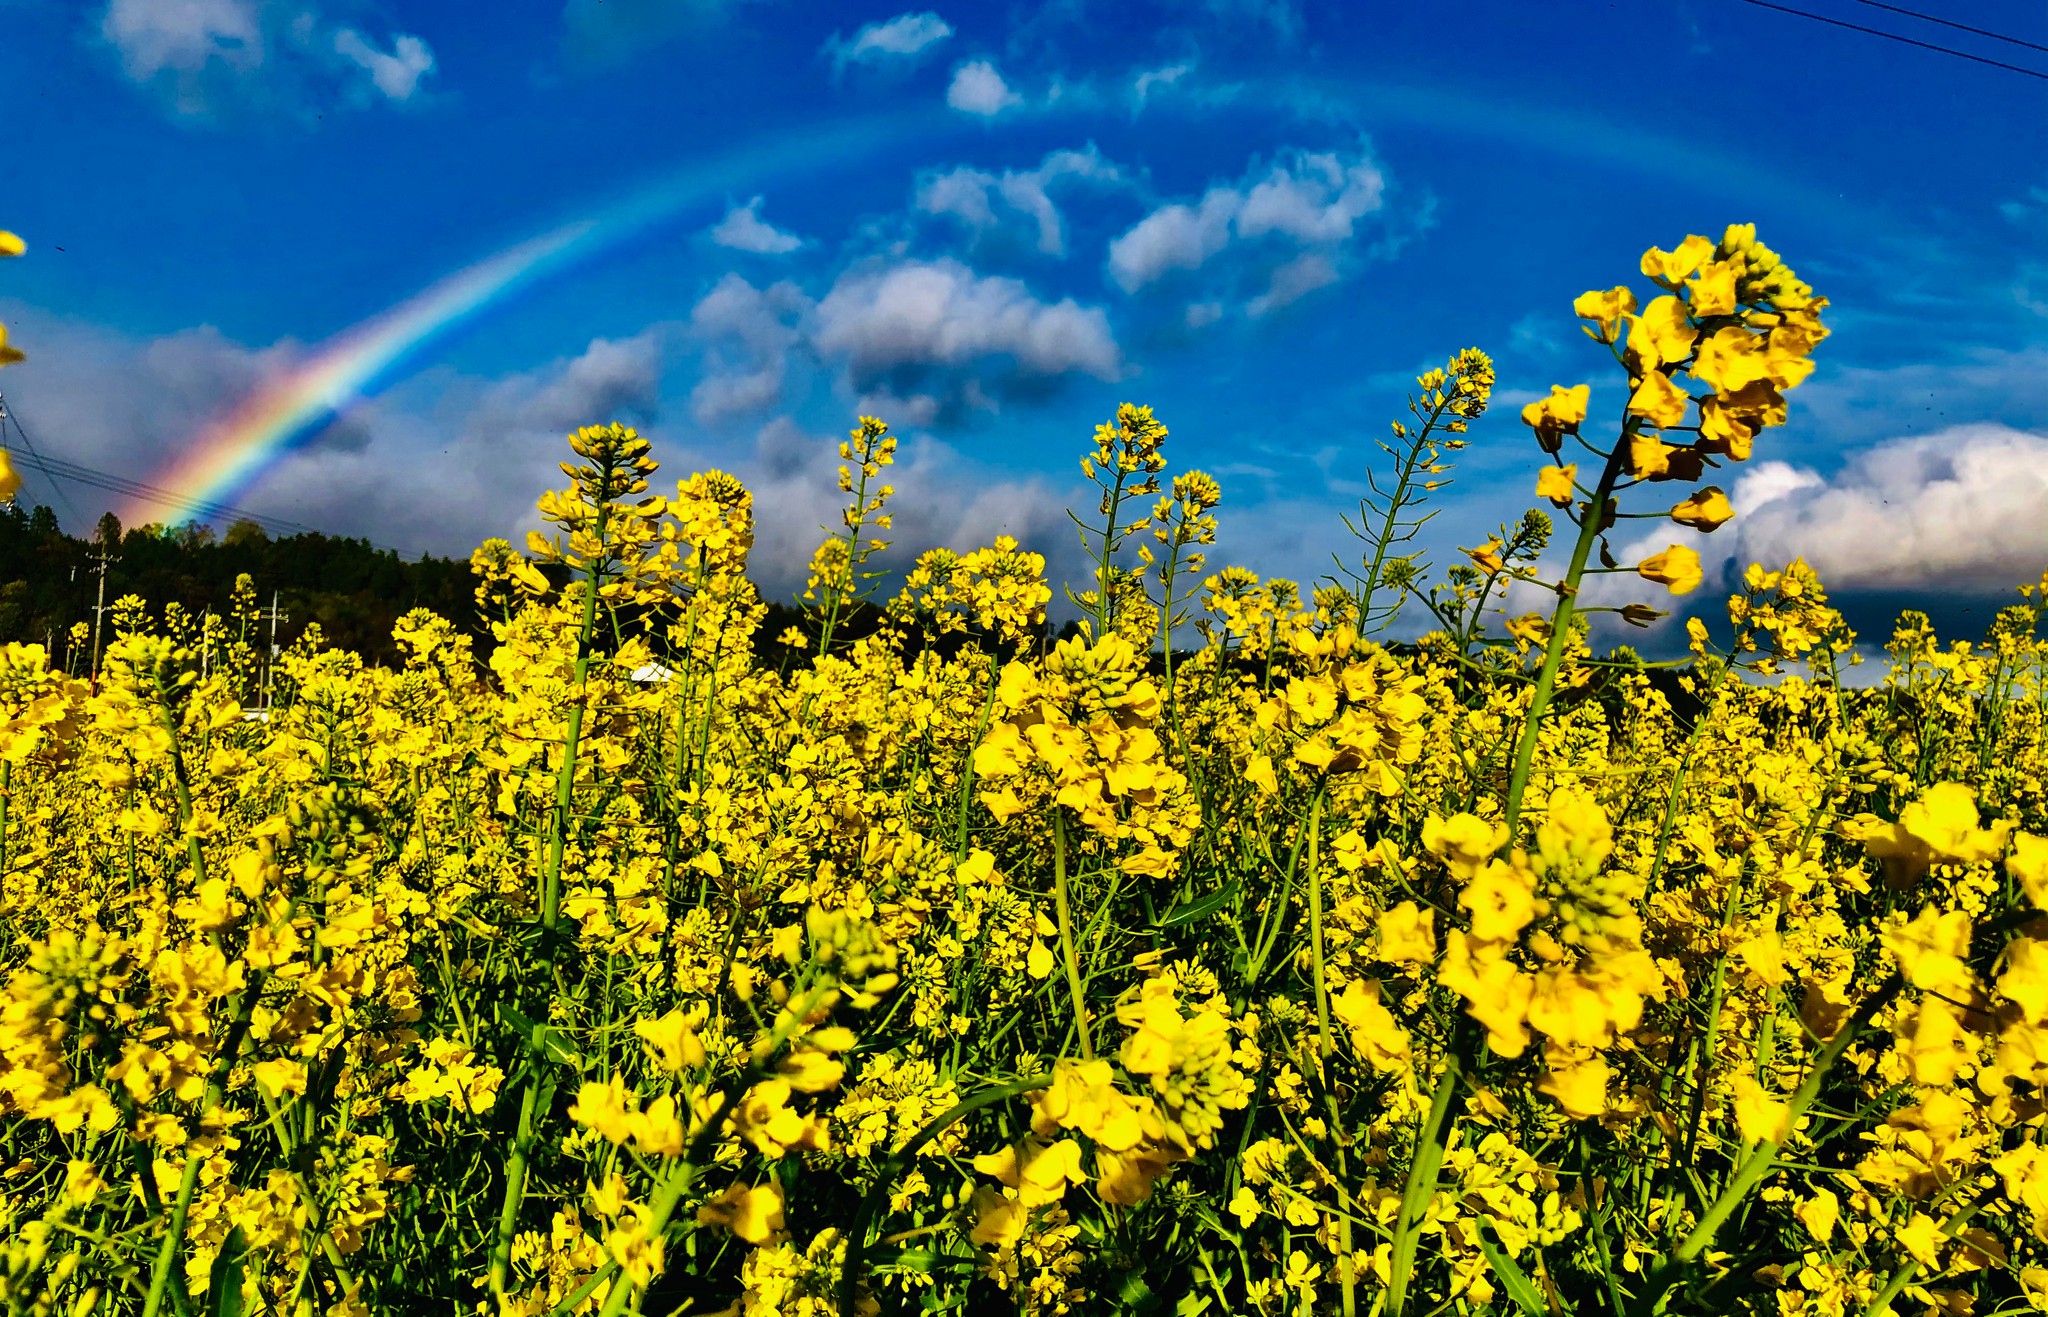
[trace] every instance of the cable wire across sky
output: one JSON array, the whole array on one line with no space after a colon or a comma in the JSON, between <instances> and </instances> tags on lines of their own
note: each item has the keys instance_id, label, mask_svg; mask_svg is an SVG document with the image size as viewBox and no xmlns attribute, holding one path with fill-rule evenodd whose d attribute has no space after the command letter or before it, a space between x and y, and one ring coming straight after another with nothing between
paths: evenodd
<instances>
[{"instance_id":1,"label":"cable wire across sky","mask_svg":"<svg viewBox=\"0 0 2048 1317\"><path fill-rule=\"evenodd\" d=\"M1741 0L1742 3L1890 40L1933 52L2003 69L2048 82L2048 73L1920 40L1900 34L1763 0ZM1887 5L1876 5L1886 9L2037 49L2043 48L2016 38L2012 38ZM1874 5L1876 0L1863 0Z\"/></svg>"},{"instance_id":2,"label":"cable wire across sky","mask_svg":"<svg viewBox=\"0 0 2048 1317\"><path fill-rule=\"evenodd\" d=\"M19 466L43 474L50 482L53 490L75 517L83 518L83 513L71 499L63 484L76 484L134 498L149 498L192 514L229 523L247 520L277 535L324 534L315 527L227 504L200 499L141 481L45 454L31 440L14 409L0 396L0 449L8 448L5 431L10 423L21 444L21 451L10 454ZM373 548L407 557L399 549L352 535L371 544Z\"/></svg>"},{"instance_id":3,"label":"cable wire across sky","mask_svg":"<svg viewBox=\"0 0 2048 1317\"><path fill-rule=\"evenodd\" d=\"M1855 0L1858 3L1932 23L2048 54L2048 44L2040 44L1987 29L1981 28L1875 0Z\"/></svg>"}]
</instances>

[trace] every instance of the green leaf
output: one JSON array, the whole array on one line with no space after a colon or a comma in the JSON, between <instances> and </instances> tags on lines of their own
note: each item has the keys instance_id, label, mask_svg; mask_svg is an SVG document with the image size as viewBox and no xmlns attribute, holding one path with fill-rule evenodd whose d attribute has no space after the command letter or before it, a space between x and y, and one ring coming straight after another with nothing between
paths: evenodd
<instances>
[{"instance_id":1,"label":"green leaf","mask_svg":"<svg viewBox=\"0 0 2048 1317\"><path fill-rule=\"evenodd\" d=\"M1160 928L1171 928L1204 918L1222 909L1237 896L1240 886L1239 880L1234 878L1222 888L1207 896L1181 905L1168 912L1160 921Z\"/></svg>"},{"instance_id":2,"label":"green leaf","mask_svg":"<svg viewBox=\"0 0 2048 1317\"><path fill-rule=\"evenodd\" d=\"M1119 1286L1119 1298L1127 1309L1143 1312L1156 1309L1161 1303L1159 1296L1154 1292L1146 1281L1142 1272L1134 1271L1123 1276Z\"/></svg>"},{"instance_id":3,"label":"green leaf","mask_svg":"<svg viewBox=\"0 0 2048 1317\"><path fill-rule=\"evenodd\" d=\"M223 1244L212 1268L204 1311L207 1317L241 1317L244 1311L242 1293L247 1254L246 1237L238 1224L231 1230Z\"/></svg>"},{"instance_id":4,"label":"green leaf","mask_svg":"<svg viewBox=\"0 0 2048 1317\"><path fill-rule=\"evenodd\" d=\"M517 1032L533 1055L581 1070L584 1062L580 1055L570 1046L562 1031L552 1026L535 1022L511 1005L500 1003L497 1009L501 1020Z\"/></svg>"},{"instance_id":5,"label":"green leaf","mask_svg":"<svg viewBox=\"0 0 2048 1317\"><path fill-rule=\"evenodd\" d=\"M1541 1293L1515 1260L1495 1242L1489 1230L1482 1227L1477 1233L1485 1259L1509 1296L1530 1317L1546 1317L1548 1310Z\"/></svg>"}]
</instances>

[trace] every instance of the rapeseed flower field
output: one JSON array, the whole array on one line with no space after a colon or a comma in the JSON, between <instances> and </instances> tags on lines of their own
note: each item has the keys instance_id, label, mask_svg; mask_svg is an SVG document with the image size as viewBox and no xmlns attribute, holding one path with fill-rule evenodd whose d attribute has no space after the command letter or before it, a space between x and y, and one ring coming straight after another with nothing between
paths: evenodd
<instances>
[{"instance_id":1,"label":"rapeseed flower field","mask_svg":"<svg viewBox=\"0 0 2048 1317\"><path fill-rule=\"evenodd\" d=\"M1606 537L1622 518L1659 518L1707 532L1735 515L1716 479L1769 445L1824 338L1824 302L1745 226L1643 256L1647 301L1623 284L1575 303L1628 397L1612 426L1593 423L1588 384L1562 385L1525 409L1539 503L1434 580L1408 550L1494 386L1489 358L1469 349L1423 377L1383 448L1356 573L1313 589L1210 562L1224 490L1201 471L1172 472L1164 421L1132 405L1098 428L1080 463L1101 499L1076 515L1097 570L1066 597L1076 633L1049 643L1045 560L1011 542L924 554L884 587L895 438L864 417L841 449L845 518L812 559L806 617L772 664L757 657L750 492L716 470L661 484L648 442L616 424L580 429L531 541L478 549L476 597L497 642L486 663L451 620L415 612L398 626L403 670L374 669L309 637L280 660L268 720L244 717L250 650L199 671L196 618L124 600L95 683L58 671L37 645L0 652L0 1298L10 1314L1061 1314L1993 1314L2048 1306L2048 814L2046 582L2028 585L1981 642L1942 642L1908 613L1875 684L1844 683L1854 637L1803 562L1756 565L1727 604L1725 644L1695 619L1681 664L1594 652L1598 613L1644 626L1703 579L1690 547L1617 563ZM1402 607L1428 634L1397 646L1387 630Z\"/></svg>"}]
</instances>

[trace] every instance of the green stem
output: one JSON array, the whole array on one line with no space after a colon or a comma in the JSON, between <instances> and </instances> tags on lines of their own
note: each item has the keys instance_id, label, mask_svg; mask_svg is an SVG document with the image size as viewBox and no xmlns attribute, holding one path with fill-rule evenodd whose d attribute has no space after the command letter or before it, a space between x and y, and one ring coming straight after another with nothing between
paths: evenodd
<instances>
[{"instance_id":1,"label":"green stem","mask_svg":"<svg viewBox=\"0 0 2048 1317\"><path fill-rule=\"evenodd\" d=\"M1599 537L1627 447L1631 423L1609 456L1596 489L1586 505L1570 563L1558 588L1559 600L1551 620L1547 647L1518 743L1503 818L1512 844L1525 790L1531 774L1536 747L1567 643L1570 624L1576 613L1576 598L1590 554Z\"/></svg>"},{"instance_id":2,"label":"green stem","mask_svg":"<svg viewBox=\"0 0 2048 1317\"><path fill-rule=\"evenodd\" d=\"M1319 861L1321 816L1326 787L1320 784L1312 801L1307 828L1307 869L1310 923L1312 975L1319 1031L1318 1060L1325 1065L1334 1055L1334 1040L1331 1032L1324 948L1321 872Z\"/></svg>"},{"instance_id":3,"label":"green stem","mask_svg":"<svg viewBox=\"0 0 2048 1317\"><path fill-rule=\"evenodd\" d=\"M538 1085L536 1077L529 1075L523 1087L521 1105L514 1137L507 1161L506 1187L497 1222L494 1242L489 1261L489 1281L494 1297L502 1301L507 1298L511 1249L523 1200Z\"/></svg>"},{"instance_id":4,"label":"green stem","mask_svg":"<svg viewBox=\"0 0 2048 1317\"><path fill-rule=\"evenodd\" d=\"M1919 1274L1922 1265L1916 1258L1905 1262L1889 1277L1885 1285L1862 1311L1861 1317L1885 1317L1897 1297ZM1979 1202L1965 1207L1951 1215L1941 1228L1944 1238L1954 1238L1987 1203Z\"/></svg>"},{"instance_id":5,"label":"green stem","mask_svg":"<svg viewBox=\"0 0 2048 1317\"><path fill-rule=\"evenodd\" d=\"M1052 1077L1043 1074L1000 1085L963 1100L923 1127L912 1139L896 1151L858 1205L849 1228L838 1290L840 1317L854 1317L858 1310L857 1291L865 1252L867 1225L886 1198L891 1186L923 1147L951 1126L973 1112L1024 1093L1048 1087Z\"/></svg>"},{"instance_id":6,"label":"green stem","mask_svg":"<svg viewBox=\"0 0 2048 1317\"><path fill-rule=\"evenodd\" d=\"M1454 1105L1461 1105L1467 1038L1471 1026L1461 1014L1445 1059L1445 1069L1432 1096L1431 1106L1420 1132L1405 1184L1393 1241L1385 1312L1396 1317L1403 1311L1414 1264L1421 1225L1435 1193Z\"/></svg>"},{"instance_id":7,"label":"green stem","mask_svg":"<svg viewBox=\"0 0 2048 1317\"><path fill-rule=\"evenodd\" d=\"M1579 587L1592 549L1599 539L1633 425L1625 422L1622 437L1608 457L1599 482L1585 508L1579 533L1551 621L1551 633L1516 750L1503 821L1512 844L1540 733L1562 662ZM1405 1304L1423 1217L1434 1194L1445 1148L1463 1104L1462 1080L1472 1045L1469 1018L1461 1015L1409 1169L1394 1239L1386 1312L1399 1317Z\"/></svg>"},{"instance_id":8,"label":"green stem","mask_svg":"<svg viewBox=\"0 0 2048 1317\"><path fill-rule=\"evenodd\" d=\"M1372 622L1371 612L1384 570L1390 546L1396 542L1400 515L1407 505L1416 472L1436 425L1450 402L1462 389L1463 377L1453 376L1448 381L1450 390L1421 427L1410 437L1408 449L1401 459L1393 493L1387 498L1387 509L1378 533L1371 540L1375 550L1362 578L1358 610L1358 628L1361 635L1367 634ZM1389 625L1394 619L1391 612L1386 620Z\"/></svg>"},{"instance_id":9,"label":"green stem","mask_svg":"<svg viewBox=\"0 0 2048 1317\"><path fill-rule=\"evenodd\" d=\"M1657 1312L1682 1270L1699 1259L1711 1246L1719 1230L1751 1191L1775 1169L1780 1143L1767 1140L1759 1143L1747 1156L1729 1183L1686 1237L1652 1272L1634 1311L1641 1316ZM1822 1052L1788 1105L1788 1129L1814 1104L1827 1077L1855 1037L1905 987L1902 976L1895 971L1857 1010Z\"/></svg>"},{"instance_id":10,"label":"green stem","mask_svg":"<svg viewBox=\"0 0 2048 1317\"><path fill-rule=\"evenodd\" d=\"M1073 1005L1082 1058L1092 1060L1094 1056L1090 1021L1079 967L1077 946L1073 935L1066 858L1066 838L1063 808L1055 805L1053 818L1056 910L1064 964Z\"/></svg>"},{"instance_id":11,"label":"green stem","mask_svg":"<svg viewBox=\"0 0 2048 1317\"><path fill-rule=\"evenodd\" d=\"M597 560L591 561L574 669L574 690L568 712L562 758L557 771L556 793L542 895L542 925L552 932L559 923L562 863L573 797L576 761L585 715L588 677L595 630L601 574ZM601 513L599 535L604 534Z\"/></svg>"},{"instance_id":12,"label":"green stem","mask_svg":"<svg viewBox=\"0 0 2048 1317\"><path fill-rule=\"evenodd\" d=\"M696 1133L666 1177L659 1183L649 1201L647 1236L656 1242L663 1240L675 1209L692 1184L704 1151L716 1133L725 1123L727 1114L737 1099L764 1072L760 1066L751 1066L726 1084L710 1115ZM629 1282L613 1284L599 1317L617 1317L633 1299L637 1287ZM776 1050L788 1037L786 1026L775 1031L773 1040ZM808 1010L818 999L811 995L798 1003ZM607 1271L617 1271L615 1262Z\"/></svg>"},{"instance_id":13,"label":"green stem","mask_svg":"<svg viewBox=\"0 0 2048 1317\"><path fill-rule=\"evenodd\" d=\"M179 740L177 722L170 707L169 696L159 680L157 706L158 722L169 738L173 786L178 806L180 826L186 831L187 853L192 867L192 882L195 888L205 879L204 855L199 838L192 826L194 808L189 775Z\"/></svg>"},{"instance_id":14,"label":"green stem","mask_svg":"<svg viewBox=\"0 0 2048 1317\"><path fill-rule=\"evenodd\" d=\"M963 763L958 805L955 858L956 863L965 859L968 848L968 818L972 790L976 779L973 766L973 752L980 744L991 720L999 686L999 653L991 653L989 663L989 687L973 738L968 747Z\"/></svg>"},{"instance_id":15,"label":"green stem","mask_svg":"<svg viewBox=\"0 0 2048 1317\"><path fill-rule=\"evenodd\" d=\"M1330 1134L1334 1144L1339 1184L1349 1185L1341 1112L1329 1077L1335 1053L1335 1041L1331 1029L1324 944L1320 847L1321 818L1327 784L1319 785L1311 805L1308 826L1307 856L1312 968L1318 1023L1318 1072L1331 1122ZM1348 1317L1356 1313L1356 1278L1354 1273L1352 1224L1348 1214L1338 1219L1340 1281L1342 1288L1342 1312Z\"/></svg>"},{"instance_id":16,"label":"green stem","mask_svg":"<svg viewBox=\"0 0 2048 1317\"><path fill-rule=\"evenodd\" d=\"M249 1028L264 977L259 971L245 986L235 1008L226 1039L187 1132L186 1161L166 1232L154 1263L142 1317L157 1317L171 1286L204 1154L198 1143L206 1113L222 1108L227 1082Z\"/></svg>"}]
</instances>

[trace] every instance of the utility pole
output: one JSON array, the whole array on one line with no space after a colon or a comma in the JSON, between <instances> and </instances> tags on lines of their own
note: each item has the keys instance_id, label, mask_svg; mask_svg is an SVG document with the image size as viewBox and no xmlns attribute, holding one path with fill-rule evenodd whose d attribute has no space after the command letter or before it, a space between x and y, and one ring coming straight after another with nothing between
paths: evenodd
<instances>
[{"instance_id":1,"label":"utility pole","mask_svg":"<svg viewBox=\"0 0 2048 1317\"><path fill-rule=\"evenodd\" d=\"M104 600L108 568L119 555L109 543L101 536L90 556L98 576L97 594L94 615L90 669L90 679L96 691L97 687L98 666L100 651L102 618L106 607Z\"/></svg>"},{"instance_id":2,"label":"utility pole","mask_svg":"<svg viewBox=\"0 0 2048 1317\"><path fill-rule=\"evenodd\" d=\"M277 641L277 629L280 621L289 621L288 615L279 610L279 592L274 589L272 603L268 613L270 627L269 644L269 658L266 663L263 693L263 707L266 713L271 709L275 662L279 652Z\"/></svg>"}]
</instances>

